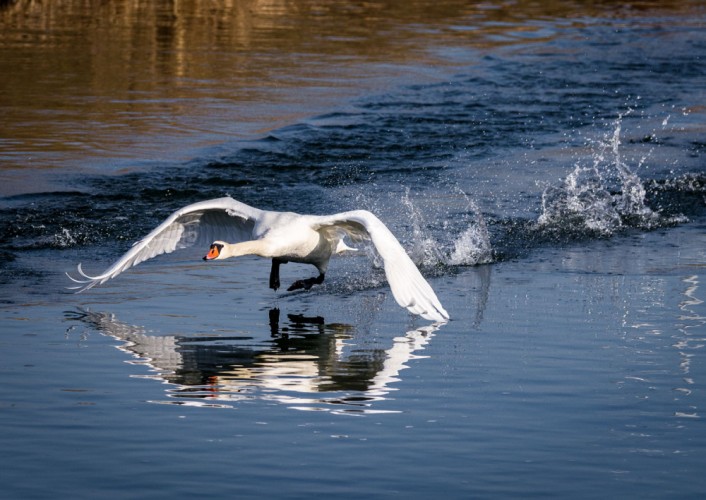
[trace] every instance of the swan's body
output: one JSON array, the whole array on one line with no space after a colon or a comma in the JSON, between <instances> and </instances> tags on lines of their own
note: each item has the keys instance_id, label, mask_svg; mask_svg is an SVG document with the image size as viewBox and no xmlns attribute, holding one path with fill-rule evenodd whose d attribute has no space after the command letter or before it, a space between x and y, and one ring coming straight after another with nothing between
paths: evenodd
<instances>
[{"instance_id":1,"label":"swan's body","mask_svg":"<svg viewBox=\"0 0 706 500\"><path fill-rule=\"evenodd\" d=\"M287 212L263 211L226 197L193 204L178 210L134 246L101 275L87 276L79 265L78 270L83 279L70 278L81 285L79 289L83 291L112 278L129 268L155 256L197 244L211 244L211 248L205 260L223 259L245 255L255 255L273 259L269 286L276 290L279 286L279 265L288 261L313 264L320 272L319 277L296 281L288 290L304 288L323 282L330 258L334 254L352 249L342 241L346 235L353 241L371 241L383 261L385 272L393 294L399 305L428 320L446 321L449 317L432 289L389 229L372 213L362 210L351 211L327 216L303 215Z\"/></svg>"}]
</instances>

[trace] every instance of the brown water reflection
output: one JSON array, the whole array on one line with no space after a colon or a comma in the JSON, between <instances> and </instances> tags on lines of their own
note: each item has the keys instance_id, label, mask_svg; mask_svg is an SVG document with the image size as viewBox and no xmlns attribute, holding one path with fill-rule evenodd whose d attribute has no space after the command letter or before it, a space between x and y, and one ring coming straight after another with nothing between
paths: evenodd
<instances>
[{"instance_id":1,"label":"brown water reflection","mask_svg":"<svg viewBox=\"0 0 706 500\"><path fill-rule=\"evenodd\" d=\"M635 16L658 8L684 12L698 8L699 2L490 2L477 4L458 0L387 0L359 2L312 0L151 1L102 2L87 0L51 2L19 1L2 2L0 19L0 166L4 179L0 195L48 189L37 177L37 172L116 171L145 166L150 160L184 160L197 149L253 136L342 104L367 90L391 87L398 81L427 81L446 76L460 64L467 65L484 53L509 44L551 40L560 28L559 19L571 19L574 24L598 15ZM481 50L450 51L450 47Z\"/></svg>"}]
</instances>

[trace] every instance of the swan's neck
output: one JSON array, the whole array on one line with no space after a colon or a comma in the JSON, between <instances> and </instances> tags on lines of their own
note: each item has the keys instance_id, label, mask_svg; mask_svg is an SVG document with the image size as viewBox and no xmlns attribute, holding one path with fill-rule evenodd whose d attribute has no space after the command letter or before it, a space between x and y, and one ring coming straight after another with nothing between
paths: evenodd
<instances>
[{"instance_id":1,"label":"swan's neck","mask_svg":"<svg viewBox=\"0 0 706 500\"><path fill-rule=\"evenodd\" d=\"M271 257L271 253L268 245L263 240L255 240L232 244L225 244L220 254L220 258L223 259L248 255L255 255L263 257Z\"/></svg>"}]
</instances>

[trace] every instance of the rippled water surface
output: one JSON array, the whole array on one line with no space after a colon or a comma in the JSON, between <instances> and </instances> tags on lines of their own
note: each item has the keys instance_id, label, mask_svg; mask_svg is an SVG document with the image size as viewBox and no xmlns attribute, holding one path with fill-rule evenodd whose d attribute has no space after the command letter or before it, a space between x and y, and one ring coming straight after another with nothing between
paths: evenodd
<instances>
[{"instance_id":1,"label":"rippled water surface","mask_svg":"<svg viewBox=\"0 0 706 500\"><path fill-rule=\"evenodd\" d=\"M315 1L44 3L19 1L0 2L0 375L0 477L6 498L177 498L198 496L307 498L319 494L353 497L619 497L698 498L706 488L705 386L706 145L706 12L700 2L561 3L420 1L347 3ZM66 289L79 261L88 273L99 273L174 210L192 202L227 195L263 209L323 214L363 207L374 212L390 227L419 266L452 318L446 324L429 324L397 306L381 272L364 255L334 258L323 285L306 292L273 292L267 288L269 262L252 257L206 265L201 247L161 256L79 295ZM291 263L282 267L282 284L314 274L314 268Z\"/></svg>"}]
</instances>

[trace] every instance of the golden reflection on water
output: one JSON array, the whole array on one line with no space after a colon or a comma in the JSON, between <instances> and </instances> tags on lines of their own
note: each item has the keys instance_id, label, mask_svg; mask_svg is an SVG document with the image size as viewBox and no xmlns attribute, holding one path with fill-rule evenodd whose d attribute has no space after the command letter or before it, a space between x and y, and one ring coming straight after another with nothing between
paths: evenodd
<instances>
[{"instance_id":1,"label":"golden reflection on water","mask_svg":"<svg viewBox=\"0 0 706 500\"><path fill-rule=\"evenodd\" d=\"M15 0L0 4L0 170L23 179L22 172L61 168L70 171L113 172L152 160L184 160L195 150L239 138L250 137L332 108L367 90L388 87L396 77L424 81L443 77L442 67L454 68L460 54L443 55L450 47L478 49L461 57L463 65L484 53L506 45L551 39L561 25L560 19L580 20L600 15L636 16L656 8L687 12L699 2L563 2L502 1L477 3L455 0L385 0L362 2L344 2L317 0L173 0L106 2L87 0L48 2ZM38 188L5 182L0 196Z\"/></svg>"}]
</instances>

